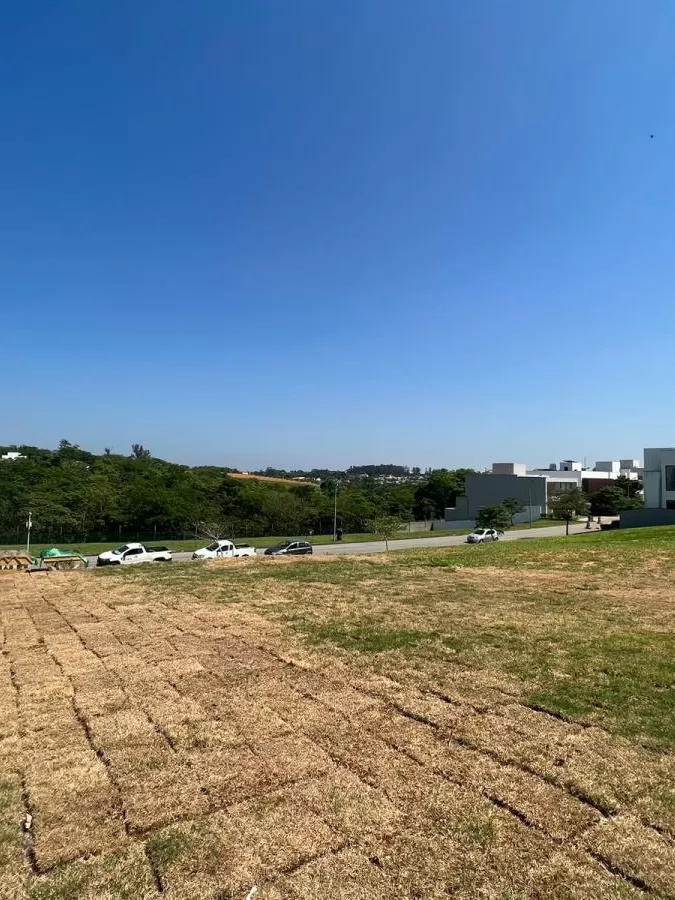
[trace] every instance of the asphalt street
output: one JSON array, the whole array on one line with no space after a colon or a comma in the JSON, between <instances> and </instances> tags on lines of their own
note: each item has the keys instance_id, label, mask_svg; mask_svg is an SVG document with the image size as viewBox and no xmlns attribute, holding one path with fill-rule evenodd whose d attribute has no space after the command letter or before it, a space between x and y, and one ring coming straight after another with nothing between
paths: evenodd
<instances>
[{"instance_id":1,"label":"asphalt street","mask_svg":"<svg viewBox=\"0 0 675 900\"><path fill-rule=\"evenodd\" d=\"M389 541L389 552L427 548L438 548L461 545L466 542L466 535L430 537ZM384 541L371 541L359 543L340 542L333 544L314 546L314 555L358 555L384 552L385 546ZM565 536L565 525L557 525L552 527L527 529L506 532L499 540L506 541ZM174 552L173 558L177 563L191 560L193 552ZM570 535L586 532L585 524L570 524ZM89 557L90 566L96 566L96 557ZM258 550L256 555L263 555L264 550ZM598 529L598 525L593 525L594 530Z\"/></svg>"}]
</instances>

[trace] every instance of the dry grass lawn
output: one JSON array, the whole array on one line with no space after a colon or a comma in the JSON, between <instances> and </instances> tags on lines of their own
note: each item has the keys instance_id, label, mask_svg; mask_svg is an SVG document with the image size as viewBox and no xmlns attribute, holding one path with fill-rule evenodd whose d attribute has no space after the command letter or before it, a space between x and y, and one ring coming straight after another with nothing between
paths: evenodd
<instances>
[{"instance_id":1,"label":"dry grass lawn","mask_svg":"<svg viewBox=\"0 0 675 900\"><path fill-rule=\"evenodd\" d=\"M641 897L675 898L675 590L672 577L675 555L668 542L647 532L637 542L608 534L592 540L549 541L359 558L244 561L37 576L0 574L0 900L142 900L164 896L171 900L437 898L577 900Z\"/></svg>"}]
</instances>

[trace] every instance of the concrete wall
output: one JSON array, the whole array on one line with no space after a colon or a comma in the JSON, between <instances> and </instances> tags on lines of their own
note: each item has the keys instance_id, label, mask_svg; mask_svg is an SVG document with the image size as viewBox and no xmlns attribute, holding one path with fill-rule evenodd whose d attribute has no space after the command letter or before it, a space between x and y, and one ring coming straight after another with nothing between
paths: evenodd
<instances>
[{"instance_id":1,"label":"concrete wall","mask_svg":"<svg viewBox=\"0 0 675 900\"><path fill-rule=\"evenodd\" d=\"M434 526L434 530L464 530L471 531L475 527L475 523L473 519L468 520L442 520L439 524ZM428 535L433 538L433 531Z\"/></svg>"},{"instance_id":2,"label":"concrete wall","mask_svg":"<svg viewBox=\"0 0 675 900\"><path fill-rule=\"evenodd\" d=\"M534 522L541 518L546 511L544 507L533 505L531 509L531 520L530 517L530 508L526 506L526 509L522 512L516 514L513 518L513 524L529 524L530 521Z\"/></svg>"},{"instance_id":3,"label":"concrete wall","mask_svg":"<svg viewBox=\"0 0 675 900\"><path fill-rule=\"evenodd\" d=\"M468 500L466 496L460 496L456 498L456 506L453 508L446 508L444 516L445 521L464 521L469 519Z\"/></svg>"},{"instance_id":4,"label":"concrete wall","mask_svg":"<svg viewBox=\"0 0 675 900\"><path fill-rule=\"evenodd\" d=\"M620 528L626 528L655 526L668 525L675 525L675 510L662 509L657 508L630 510L620 511Z\"/></svg>"},{"instance_id":5,"label":"concrete wall","mask_svg":"<svg viewBox=\"0 0 675 900\"><path fill-rule=\"evenodd\" d=\"M434 518L434 519L423 521L425 520L412 521L404 524L401 530L413 532L416 531L428 531L432 530L431 527L433 524L433 530L438 530L442 525L443 519Z\"/></svg>"},{"instance_id":6,"label":"concrete wall","mask_svg":"<svg viewBox=\"0 0 675 900\"><path fill-rule=\"evenodd\" d=\"M440 522L434 524L434 530L448 530L473 529L475 525L475 518L468 519L452 518L447 515L455 511L449 508L446 511L446 519ZM522 524L529 524L530 521L534 522L540 519L546 510L542 507L533 505L531 511L531 520L529 506L523 512L515 515L513 521L513 525Z\"/></svg>"}]
</instances>

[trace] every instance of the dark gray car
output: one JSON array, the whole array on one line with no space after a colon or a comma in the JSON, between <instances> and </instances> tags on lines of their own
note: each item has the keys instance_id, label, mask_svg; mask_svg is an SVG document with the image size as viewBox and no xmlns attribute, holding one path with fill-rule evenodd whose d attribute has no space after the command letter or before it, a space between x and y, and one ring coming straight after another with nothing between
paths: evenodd
<instances>
[{"instance_id":1,"label":"dark gray car","mask_svg":"<svg viewBox=\"0 0 675 900\"><path fill-rule=\"evenodd\" d=\"M313 553L312 545L306 541L291 541L289 540L265 549L265 555L305 555Z\"/></svg>"}]
</instances>

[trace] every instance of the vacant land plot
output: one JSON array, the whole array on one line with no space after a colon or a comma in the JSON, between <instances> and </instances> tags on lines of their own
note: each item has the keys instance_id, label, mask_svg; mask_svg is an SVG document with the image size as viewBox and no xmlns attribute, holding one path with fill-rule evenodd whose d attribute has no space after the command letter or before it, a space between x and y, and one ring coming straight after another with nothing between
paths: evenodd
<instances>
[{"instance_id":1,"label":"vacant land plot","mask_svg":"<svg viewBox=\"0 0 675 900\"><path fill-rule=\"evenodd\" d=\"M259 560L41 576L0 576L0 899L47 900L110 898L323 898L590 898L675 897L675 606L673 533L662 529L655 535L606 534L590 538L471 547L366 558Z\"/></svg>"}]
</instances>

